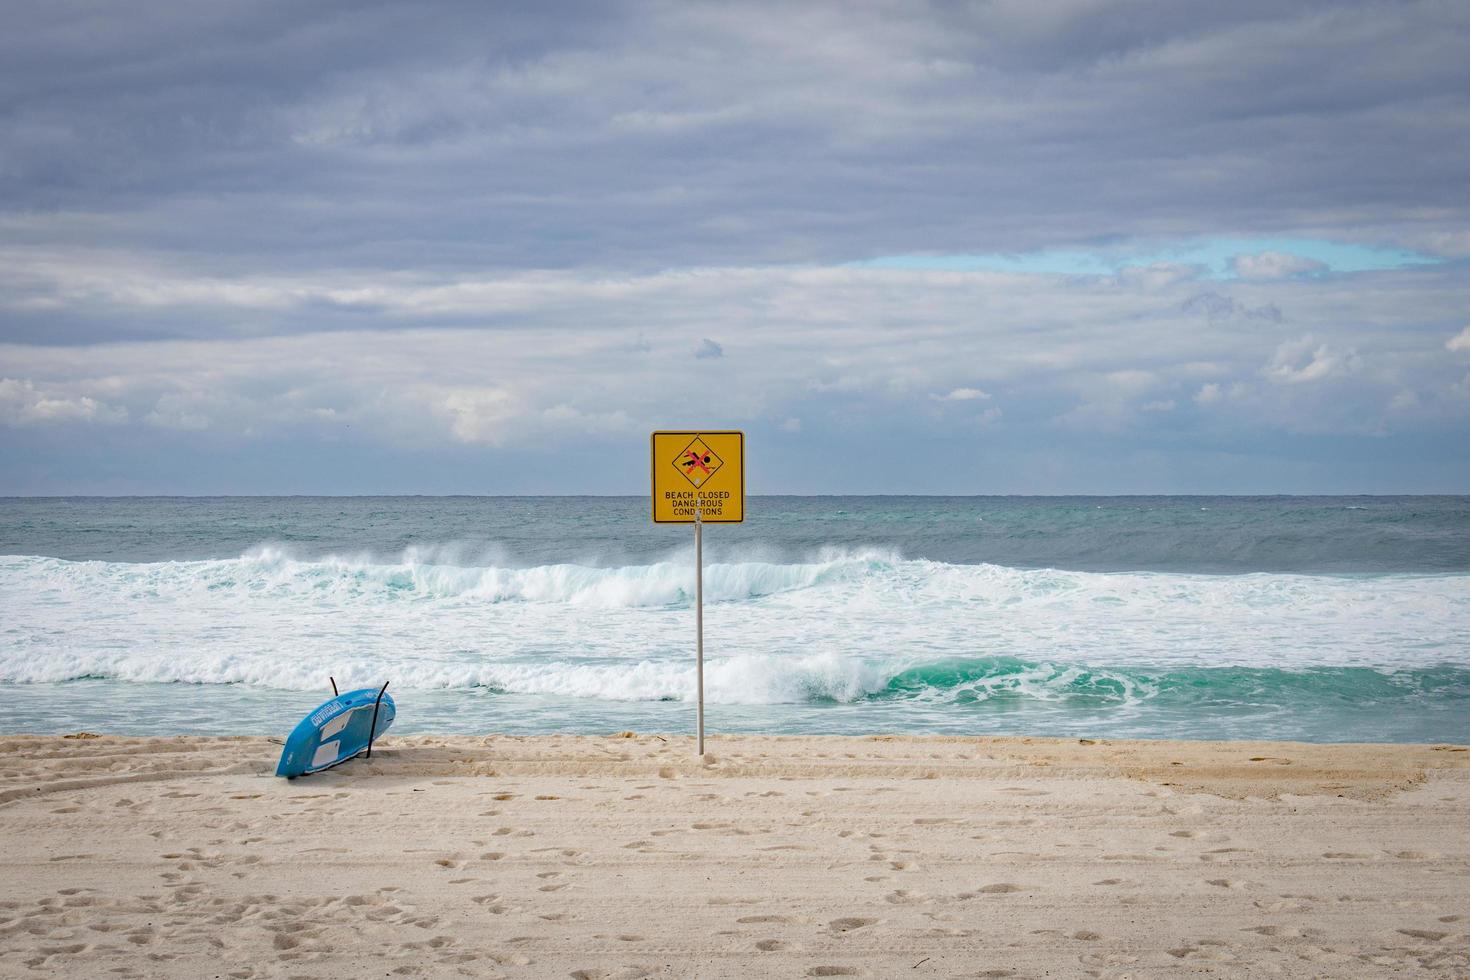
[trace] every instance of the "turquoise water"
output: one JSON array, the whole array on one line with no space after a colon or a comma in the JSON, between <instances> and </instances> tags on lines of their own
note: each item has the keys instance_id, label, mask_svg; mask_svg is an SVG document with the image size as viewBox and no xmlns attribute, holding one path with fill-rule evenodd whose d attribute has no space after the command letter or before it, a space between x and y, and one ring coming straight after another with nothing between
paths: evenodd
<instances>
[{"instance_id":1,"label":"turquoise water","mask_svg":"<svg viewBox=\"0 0 1470 980\"><path fill-rule=\"evenodd\" d=\"M918 732L1172 738L1285 738L1324 741L1470 741L1470 497L1201 498L755 498L746 523L706 531L707 701L709 730L814 733ZM329 674L348 687L391 681L400 712L395 732L689 731L693 722L692 552L689 528L651 525L643 498L0 499L0 731L283 732L327 694Z\"/></svg>"}]
</instances>

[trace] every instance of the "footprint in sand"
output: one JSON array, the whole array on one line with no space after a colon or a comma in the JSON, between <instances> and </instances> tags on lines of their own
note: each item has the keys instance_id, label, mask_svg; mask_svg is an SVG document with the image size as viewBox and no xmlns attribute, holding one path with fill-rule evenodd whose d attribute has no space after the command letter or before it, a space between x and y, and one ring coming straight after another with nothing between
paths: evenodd
<instances>
[{"instance_id":1,"label":"footprint in sand","mask_svg":"<svg viewBox=\"0 0 1470 980\"><path fill-rule=\"evenodd\" d=\"M1019 892L1023 890L1021 886L1010 883L997 883L984 886L976 890L978 894L1006 894Z\"/></svg>"},{"instance_id":2,"label":"footprint in sand","mask_svg":"<svg viewBox=\"0 0 1470 980\"><path fill-rule=\"evenodd\" d=\"M929 896L921 892L916 892L900 889L886 895L885 899L888 903L901 905L908 904L919 904L931 901Z\"/></svg>"},{"instance_id":3,"label":"footprint in sand","mask_svg":"<svg viewBox=\"0 0 1470 980\"><path fill-rule=\"evenodd\" d=\"M1262 936L1274 938L1301 938L1304 934L1302 930L1290 926L1264 925L1265 926L1252 927L1244 929L1242 931L1254 933Z\"/></svg>"},{"instance_id":4,"label":"footprint in sand","mask_svg":"<svg viewBox=\"0 0 1470 980\"><path fill-rule=\"evenodd\" d=\"M829 923L829 929L836 934L842 934L874 925L878 920L873 918L857 917L844 917L833 920Z\"/></svg>"},{"instance_id":5,"label":"footprint in sand","mask_svg":"<svg viewBox=\"0 0 1470 980\"><path fill-rule=\"evenodd\" d=\"M1283 896L1278 900L1257 900L1252 904L1263 911L1272 913L1283 912L1303 912L1313 909L1310 903L1298 900L1291 896Z\"/></svg>"},{"instance_id":6,"label":"footprint in sand","mask_svg":"<svg viewBox=\"0 0 1470 980\"><path fill-rule=\"evenodd\" d=\"M811 967L805 975L815 977L848 976L856 976L860 974L856 967L827 965Z\"/></svg>"}]
</instances>

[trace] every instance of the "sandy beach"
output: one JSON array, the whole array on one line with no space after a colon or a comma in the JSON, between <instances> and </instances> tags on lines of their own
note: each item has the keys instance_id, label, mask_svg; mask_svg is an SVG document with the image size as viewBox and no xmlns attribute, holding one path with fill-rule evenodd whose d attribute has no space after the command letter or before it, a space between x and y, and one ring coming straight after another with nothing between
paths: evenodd
<instances>
[{"instance_id":1,"label":"sandy beach","mask_svg":"<svg viewBox=\"0 0 1470 980\"><path fill-rule=\"evenodd\" d=\"M792 977L1467 976L1470 966L1470 750L1449 746L891 737L714 737L701 764L684 736L625 735L604 737L389 737L370 760L289 782L270 776L280 746L267 738L0 737L0 975L95 977Z\"/></svg>"}]
</instances>

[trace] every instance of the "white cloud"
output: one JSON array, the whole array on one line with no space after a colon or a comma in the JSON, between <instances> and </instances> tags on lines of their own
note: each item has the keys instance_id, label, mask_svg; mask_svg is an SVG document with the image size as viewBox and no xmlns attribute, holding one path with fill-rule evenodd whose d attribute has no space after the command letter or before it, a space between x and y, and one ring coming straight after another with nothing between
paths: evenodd
<instances>
[{"instance_id":1,"label":"white cloud","mask_svg":"<svg viewBox=\"0 0 1470 980\"><path fill-rule=\"evenodd\" d=\"M224 392L204 390L186 390L161 394L153 407L141 420L146 424L160 428L184 431L201 431L209 428L215 417L228 418L239 411L242 406L233 402Z\"/></svg>"},{"instance_id":2,"label":"white cloud","mask_svg":"<svg viewBox=\"0 0 1470 980\"><path fill-rule=\"evenodd\" d=\"M1244 279L1257 280L1269 280L1282 279L1304 274L1327 271L1328 266L1321 261L1284 252L1267 250L1256 254L1244 254L1235 256L1230 263L1236 275Z\"/></svg>"},{"instance_id":3,"label":"white cloud","mask_svg":"<svg viewBox=\"0 0 1470 980\"><path fill-rule=\"evenodd\" d=\"M1126 394L1137 394L1157 384L1158 378L1155 372L1133 368L1109 372L1105 377L1108 383Z\"/></svg>"},{"instance_id":4,"label":"white cloud","mask_svg":"<svg viewBox=\"0 0 1470 980\"><path fill-rule=\"evenodd\" d=\"M1325 343L1319 344L1309 335L1281 344L1276 350L1264 370L1266 376L1277 383L1286 384L1300 384L1322 380L1334 374L1352 370L1356 367L1358 358L1354 350L1341 351L1335 350Z\"/></svg>"},{"instance_id":5,"label":"white cloud","mask_svg":"<svg viewBox=\"0 0 1470 980\"><path fill-rule=\"evenodd\" d=\"M1121 269L1118 274L1120 281L1144 290L1156 290L1195 278L1203 271L1199 266L1175 263L1158 262L1142 266L1127 266Z\"/></svg>"},{"instance_id":6,"label":"white cloud","mask_svg":"<svg viewBox=\"0 0 1470 980\"><path fill-rule=\"evenodd\" d=\"M1368 431L1388 416L1393 392L1407 388L1422 392L1414 419L1465 415L1462 400L1422 396L1447 390L1455 379L1443 376L1446 330L1427 325L1463 315L1463 290L1452 272L1414 275L1412 311L1404 306L1405 289L1348 278L1286 280L1233 287L1239 298L1200 300L1190 279L1144 293L1114 278L1090 277L1059 287L1053 277L1008 273L767 266L681 270L620 279L547 270L458 277L385 277L375 284L351 271L279 283L303 305L284 324L334 325L330 330L123 343L49 345L0 342L0 373L29 380L37 397L69 402L26 411L131 421L156 429L204 432L214 441L242 435L335 438L350 427L357 439L427 450L438 445L555 446L584 433L626 434L664 424L673 410L710 399L708 372L692 370L689 310L699 309L702 333L740 338L741 358L719 377L718 410L725 423L755 429L793 417L816 439L834 418L907 437L930 431L937 406L986 406L1003 385L1008 429L1046 426L1055 418L1072 431L1121 434L1159 425L1170 404L1230 402L1235 430ZM216 305L135 309L92 302L114 276L151 273L158 266L90 263L88 291L66 290L67 263L56 262L52 287L33 277L32 287L66 299L73 317L104 308L112 321L144 329L161 313L184 322L258 324L270 311L235 305L262 294L253 288L219 294ZM337 320L323 297L355 294L373 289L373 306ZM1283 342L1276 309L1288 310L1296 339ZM1000 413L975 411L968 418L994 424ZM12 391L6 416L18 418ZM183 267L161 273L188 278Z\"/></svg>"},{"instance_id":7,"label":"white cloud","mask_svg":"<svg viewBox=\"0 0 1470 980\"><path fill-rule=\"evenodd\" d=\"M504 442L509 433L509 426L518 413L518 404L510 392L496 388L467 388L432 394L431 408L439 415L448 420L450 430L456 440L467 443L485 443L493 445Z\"/></svg>"},{"instance_id":8,"label":"white cloud","mask_svg":"<svg viewBox=\"0 0 1470 980\"><path fill-rule=\"evenodd\" d=\"M88 396L80 395L66 395L50 390L44 390L27 379L0 378L0 423L14 428L63 423L93 423L113 425L124 423L128 416L126 409L110 405Z\"/></svg>"},{"instance_id":9,"label":"white cloud","mask_svg":"<svg viewBox=\"0 0 1470 980\"><path fill-rule=\"evenodd\" d=\"M542 418L547 422L574 432L594 435L628 433L635 429L633 421L626 412L619 410L608 412L586 412L564 404L558 404L542 411Z\"/></svg>"},{"instance_id":10,"label":"white cloud","mask_svg":"<svg viewBox=\"0 0 1470 980\"><path fill-rule=\"evenodd\" d=\"M942 395L935 395L931 396L934 400L956 402L978 400L988 400L991 396L983 390L971 387L957 387Z\"/></svg>"},{"instance_id":11,"label":"white cloud","mask_svg":"<svg viewBox=\"0 0 1470 980\"><path fill-rule=\"evenodd\" d=\"M1453 337L1445 343L1445 348L1453 352L1470 351L1470 326L1466 326L1460 333Z\"/></svg>"}]
</instances>

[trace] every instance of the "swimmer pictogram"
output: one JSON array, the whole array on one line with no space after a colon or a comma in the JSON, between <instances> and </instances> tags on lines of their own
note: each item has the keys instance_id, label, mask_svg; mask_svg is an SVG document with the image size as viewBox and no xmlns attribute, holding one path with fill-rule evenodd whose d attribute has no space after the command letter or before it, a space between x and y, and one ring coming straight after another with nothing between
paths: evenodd
<instances>
[{"instance_id":1,"label":"swimmer pictogram","mask_svg":"<svg viewBox=\"0 0 1470 980\"><path fill-rule=\"evenodd\" d=\"M724 463L705 443L702 438L697 437L689 443L673 462L676 469L696 488L700 487L719 470Z\"/></svg>"},{"instance_id":2,"label":"swimmer pictogram","mask_svg":"<svg viewBox=\"0 0 1470 980\"><path fill-rule=\"evenodd\" d=\"M696 469L708 476L711 472L708 465L710 458L708 454L701 456L698 452L691 450L686 452L685 457L681 462L687 474L692 474Z\"/></svg>"}]
</instances>

